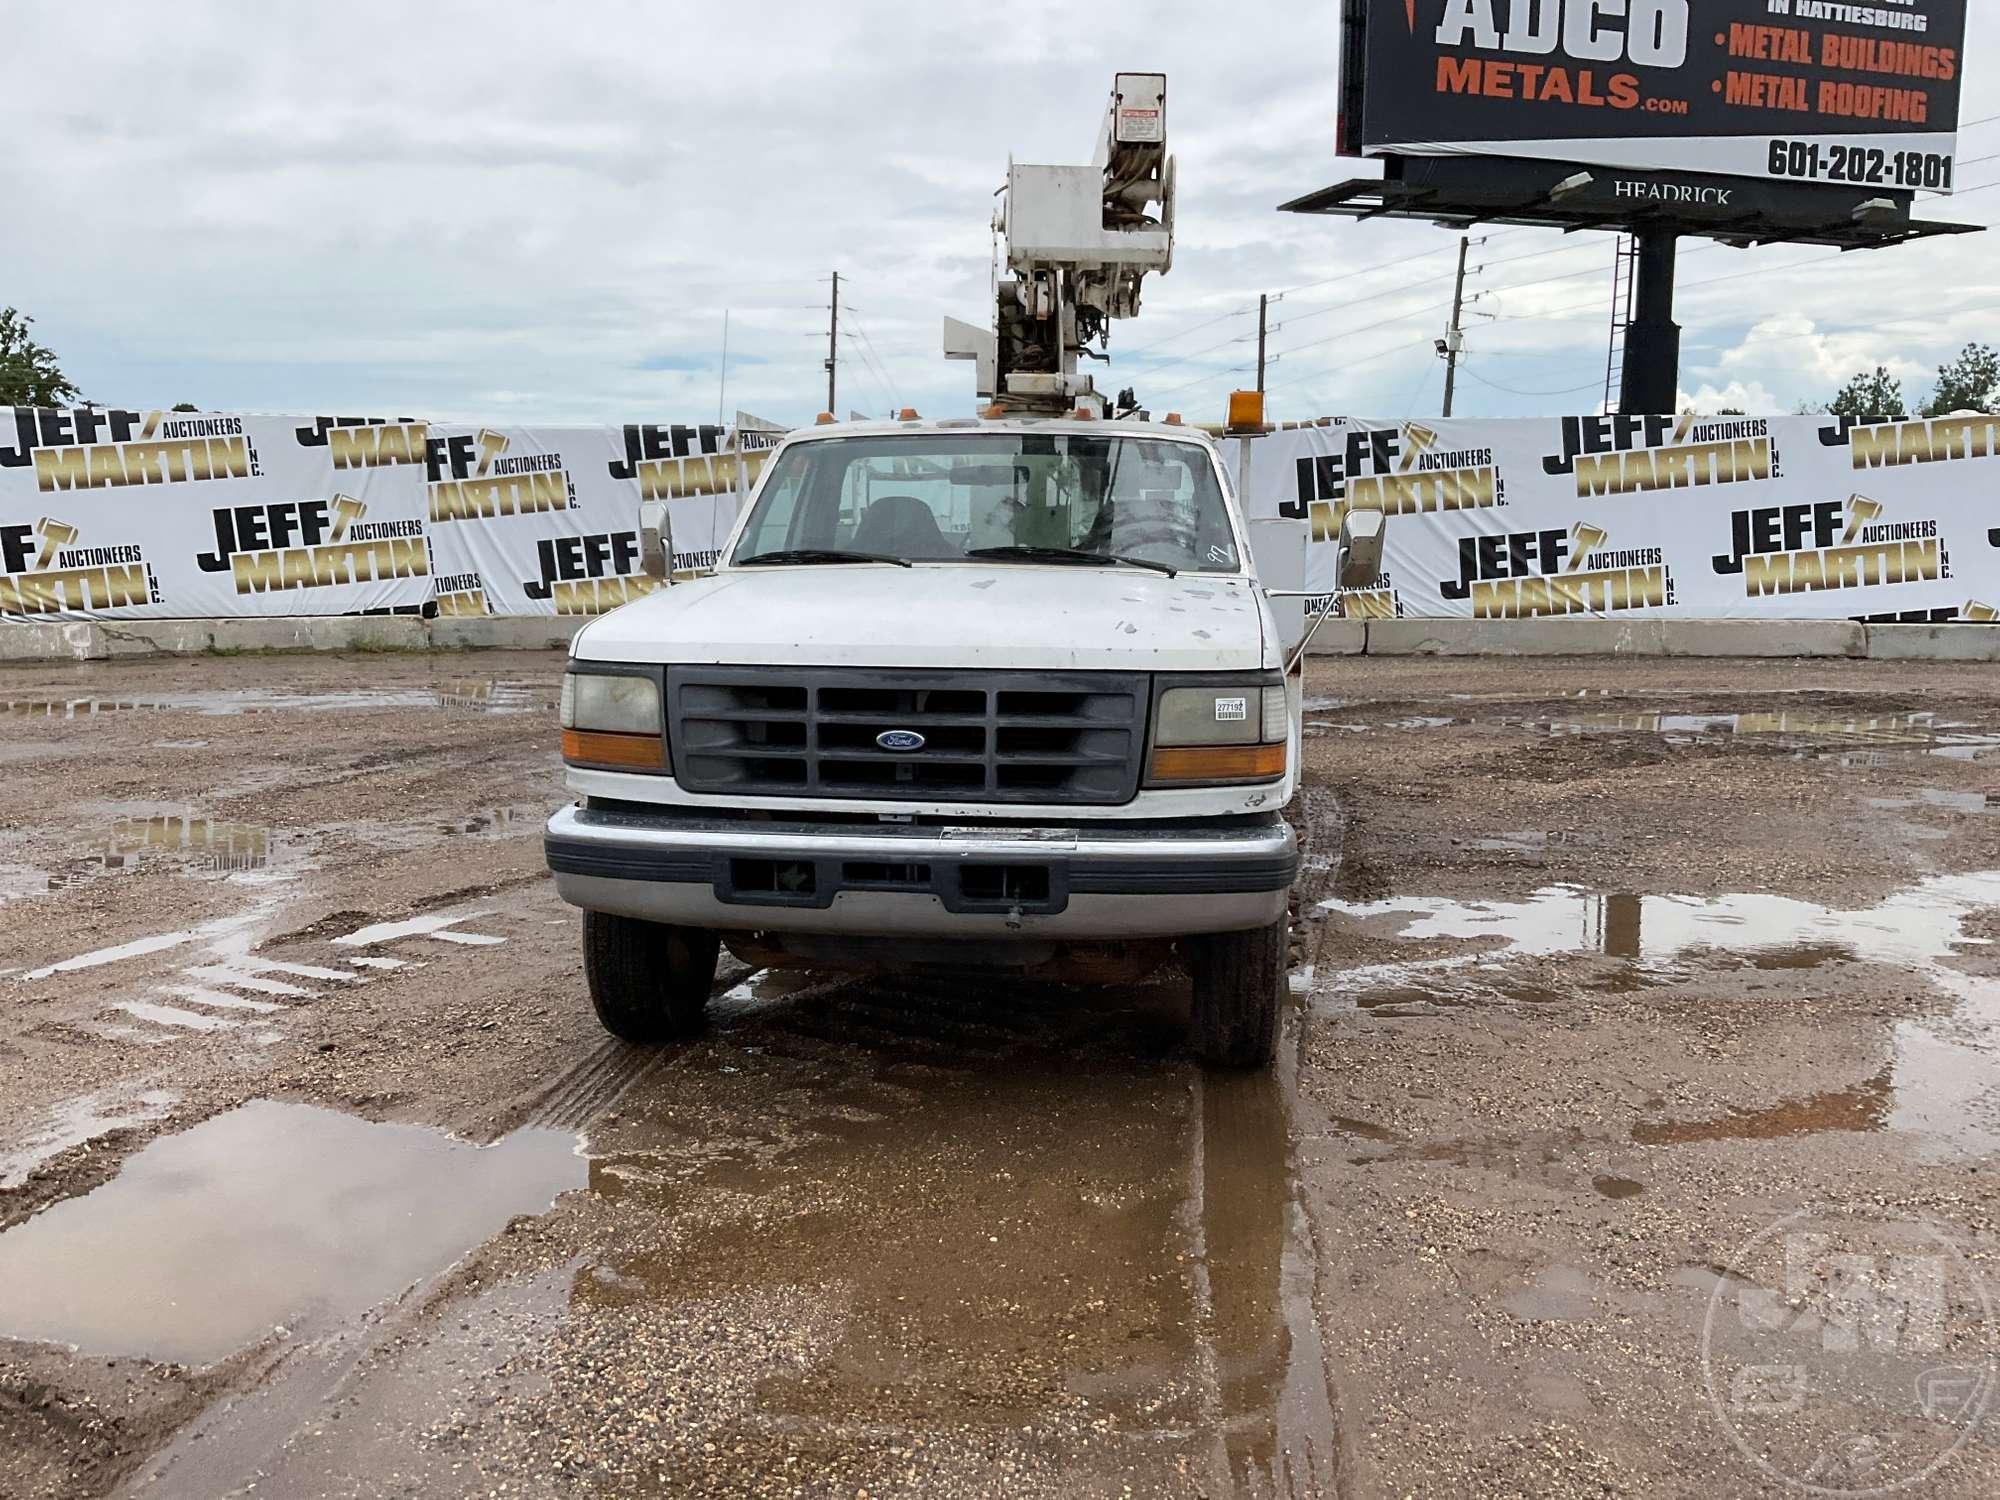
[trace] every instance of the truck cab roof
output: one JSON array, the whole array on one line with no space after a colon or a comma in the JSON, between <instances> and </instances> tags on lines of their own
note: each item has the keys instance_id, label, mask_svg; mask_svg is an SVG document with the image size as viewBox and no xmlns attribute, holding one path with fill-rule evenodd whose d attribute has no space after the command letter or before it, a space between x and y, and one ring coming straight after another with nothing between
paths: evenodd
<instances>
[{"instance_id":1,"label":"truck cab roof","mask_svg":"<svg viewBox=\"0 0 2000 1500\"><path fill-rule=\"evenodd\" d=\"M997 418L970 417L960 418L833 422L795 430L786 436L785 443L852 437L877 437L944 432L1033 433L1102 438L1137 437L1158 441L1185 441L1213 447L1212 438L1201 428L1177 422L1080 419L1068 416L1044 418L1031 415L1011 415Z\"/></svg>"}]
</instances>

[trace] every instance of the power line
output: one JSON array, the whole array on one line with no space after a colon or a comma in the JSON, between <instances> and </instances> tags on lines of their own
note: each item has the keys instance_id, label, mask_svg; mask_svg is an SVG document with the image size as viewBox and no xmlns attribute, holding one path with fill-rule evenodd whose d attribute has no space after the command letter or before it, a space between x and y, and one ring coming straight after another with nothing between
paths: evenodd
<instances>
[{"instance_id":1,"label":"power line","mask_svg":"<svg viewBox=\"0 0 2000 1500\"><path fill-rule=\"evenodd\" d=\"M869 362L865 348L855 336L846 329L841 329L841 337L856 354L861 369L878 391L885 404L894 409L894 399L875 367Z\"/></svg>"},{"instance_id":2,"label":"power line","mask_svg":"<svg viewBox=\"0 0 2000 1500\"><path fill-rule=\"evenodd\" d=\"M857 322L853 324L858 334L866 356L888 385L896 407L900 409L903 404L899 385L889 371L866 328Z\"/></svg>"},{"instance_id":3,"label":"power line","mask_svg":"<svg viewBox=\"0 0 2000 1500\"><path fill-rule=\"evenodd\" d=\"M1446 248L1413 256L1401 256L1369 266L1342 272L1330 277L1297 286L1283 288L1272 295L1280 297L1333 284L1382 270L1407 266L1414 262L1453 252L1455 247Z\"/></svg>"},{"instance_id":4,"label":"power line","mask_svg":"<svg viewBox=\"0 0 2000 1500\"><path fill-rule=\"evenodd\" d=\"M1149 405L1157 405L1167 397L1205 384L1211 381L1232 375L1249 373L1253 367L1246 365L1240 365L1230 369L1208 373L1195 379L1170 388L1163 392L1150 392L1147 399Z\"/></svg>"},{"instance_id":5,"label":"power line","mask_svg":"<svg viewBox=\"0 0 2000 1500\"><path fill-rule=\"evenodd\" d=\"M1359 358L1343 359L1341 367L1342 373L1400 353L1412 353L1416 350L1408 343L1399 343ZM1294 386L1304 381L1330 372L1321 370L1308 374L1296 375L1277 382L1275 388Z\"/></svg>"},{"instance_id":6,"label":"power line","mask_svg":"<svg viewBox=\"0 0 2000 1500\"><path fill-rule=\"evenodd\" d=\"M1348 281L1386 270L1404 268L1417 261L1455 252L1456 246L1441 250L1394 258L1311 282L1281 289L1268 295L1273 302L1290 297L1299 292ZM1258 310L1253 302L1183 329L1142 349L1126 351L1122 357L1128 360L1144 357L1181 338L1236 317L1248 316ZM1283 327L1285 322L1298 322L1412 290L1428 283L1417 281L1359 298L1341 299L1315 311L1302 314L1273 326ZM1149 374L1174 367L1243 340L1233 337L1224 342L1156 367ZM1511 259L1531 259L1538 255L1572 253L1577 247L1560 247ZM1493 235L1481 237L1489 241L1507 236Z\"/></svg>"},{"instance_id":7,"label":"power line","mask_svg":"<svg viewBox=\"0 0 2000 1500\"><path fill-rule=\"evenodd\" d=\"M1446 301L1430 305L1412 312L1353 329L1344 329L1335 335L1277 351L1277 359L1331 343L1359 336L1367 332L1448 308L1450 304Z\"/></svg>"},{"instance_id":8,"label":"power line","mask_svg":"<svg viewBox=\"0 0 2000 1500\"><path fill-rule=\"evenodd\" d=\"M1232 346L1250 341L1255 335L1246 335L1231 337L1211 346L1140 371L1140 375L1153 376L1167 370L1175 369Z\"/></svg>"},{"instance_id":9,"label":"power line","mask_svg":"<svg viewBox=\"0 0 2000 1500\"><path fill-rule=\"evenodd\" d=\"M843 328L843 334L860 356L862 364L892 409L900 409L902 402L893 377L889 374L866 331L852 315L852 307L843 307L849 314L848 322L852 331Z\"/></svg>"},{"instance_id":10,"label":"power line","mask_svg":"<svg viewBox=\"0 0 2000 1500\"><path fill-rule=\"evenodd\" d=\"M1463 372L1479 383L1495 390L1514 395L1529 397L1543 397L1573 394L1584 391L1601 389L1602 382L1595 378L1586 384L1557 390L1543 390L1529 391L1507 386L1485 379L1468 365Z\"/></svg>"},{"instance_id":11,"label":"power line","mask_svg":"<svg viewBox=\"0 0 2000 1500\"><path fill-rule=\"evenodd\" d=\"M1288 326L1349 309L1386 298L1411 292L1432 285L1440 278L1433 276L1420 281L1412 282L1364 297L1343 300L1311 312L1285 318L1275 325L1274 329L1282 329Z\"/></svg>"},{"instance_id":12,"label":"power line","mask_svg":"<svg viewBox=\"0 0 2000 1500\"><path fill-rule=\"evenodd\" d=\"M1126 351L1125 358L1143 357L1181 338L1236 317L1244 316L1256 310L1254 305L1246 305L1183 329L1139 350Z\"/></svg>"}]
</instances>

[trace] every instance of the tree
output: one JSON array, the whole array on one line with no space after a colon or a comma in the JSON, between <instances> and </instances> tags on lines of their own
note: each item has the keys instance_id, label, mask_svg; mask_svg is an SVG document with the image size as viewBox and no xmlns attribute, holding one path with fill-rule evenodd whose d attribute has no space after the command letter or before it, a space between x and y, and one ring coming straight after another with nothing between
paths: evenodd
<instances>
[{"instance_id":1,"label":"tree","mask_svg":"<svg viewBox=\"0 0 2000 1500\"><path fill-rule=\"evenodd\" d=\"M202 409L193 403L181 402L174 405L171 409L175 413L193 413L198 412Z\"/></svg>"},{"instance_id":2,"label":"tree","mask_svg":"<svg viewBox=\"0 0 2000 1500\"><path fill-rule=\"evenodd\" d=\"M2000 411L2000 354L1985 344L1974 342L1967 344L1958 356L1941 365L1935 392L1924 408L1924 416L1935 417L1962 410L1971 410L1988 413Z\"/></svg>"},{"instance_id":3,"label":"tree","mask_svg":"<svg viewBox=\"0 0 2000 1500\"><path fill-rule=\"evenodd\" d=\"M0 406L60 406L77 400L81 392L60 370L53 353L30 339L28 330L33 320L10 306L0 310Z\"/></svg>"},{"instance_id":4,"label":"tree","mask_svg":"<svg viewBox=\"0 0 2000 1500\"><path fill-rule=\"evenodd\" d=\"M1827 411L1834 416L1860 418L1904 419L1908 413L1901 382L1884 367L1878 365L1872 373L1859 373L1848 382L1827 406Z\"/></svg>"}]
</instances>

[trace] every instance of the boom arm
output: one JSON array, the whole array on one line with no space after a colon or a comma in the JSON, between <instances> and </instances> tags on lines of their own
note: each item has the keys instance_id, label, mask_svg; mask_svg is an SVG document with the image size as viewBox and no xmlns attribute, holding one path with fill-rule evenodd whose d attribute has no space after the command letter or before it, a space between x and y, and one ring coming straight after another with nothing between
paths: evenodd
<instances>
[{"instance_id":1,"label":"boom arm","mask_svg":"<svg viewBox=\"0 0 2000 1500\"><path fill-rule=\"evenodd\" d=\"M1006 272L998 282L993 333L988 334L955 319L945 320L946 357L977 360L980 394L1010 412L1062 413L1083 405L1102 414L1106 403L1077 365L1092 343L1108 343L1110 321L1137 316L1145 275L1170 270L1173 250L1174 164L1166 149L1165 74L1118 73L1090 166L1040 166L1012 162L995 228L1006 240Z\"/></svg>"}]
</instances>

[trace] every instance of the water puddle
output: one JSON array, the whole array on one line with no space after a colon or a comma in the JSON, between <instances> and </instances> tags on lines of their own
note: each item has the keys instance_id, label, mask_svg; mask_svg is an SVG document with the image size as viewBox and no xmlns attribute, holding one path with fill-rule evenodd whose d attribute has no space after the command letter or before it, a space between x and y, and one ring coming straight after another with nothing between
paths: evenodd
<instances>
[{"instance_id":1,"label":"water puddle","mask_svg":"<svg viewBox=\"0 0 2000 1500\"><path fill-rule=\"evenodd\" d=\"M1606 711L1543 717L1503 718L1500 722L1557 737L1616 733L1657 735L1674 744L1718 743L1730 737L1769 738L1781 744L1794 740L1805 753L1838 758L1844 764L1868 764L1881 751L1920 751L1950 759L1979 760L2000 752L2000 732L1922 712L1888 715L1843 715L1801 710L1780 712L1678 714L1638 711Z\"/></svg>"},{"instance_id":2,"label":"water puddle","mask_svg":"<svg viewBox=\"0 0 2000 1500\"><path fill-rule=\"evenodd\" d=\"M1312 722L1324 730L1345 733L1394 732L1414 732L1451 726L1461 721L1452 716L1411 715L1389 720L1365 722L1344 722L1317 720Z\"/></svg>"},{"instance_id":3,"label":"water puddle","mask_svg":"<svg viewBox=\"0 0 2000 1500\"><path fill-rule=\"evenodd\" d=\"M304 1105L260 1100L145 1146L110 1183L0 1234L0 1336L74 1346L87 1354L132 1355L195 1365L213 1362L274 1332L350 1319L452 1263L519 1215L544 1213L559 1193L585 1185L588 1167L568 1133L524 1129L487 1148L475 1147L423 1126L379 1124Z\"/></svg>"},{"instance_id":4,"label":"water puddle","mask_svg":"<svg viewBox=\"0 0 2000 1500\"><path fill-rule=\"evenodd\" d=\"M10 1191L21 1186L38 1167L64 1152L121 1130L162 1119L179 1099L179 1095L165 1090L148 1090L128 1099L114 1100L109 1094L95 1093L63 1102L43 1125L14 1148L0 1155L0 1191Z\"/></svg>"},{"instance_id":5,"label":"water puddle","mask_svg":"<svg viewBox=\"0 0 2000 1500\"><path fill-rule=\"evenodd\" d=\"M137 803L73 806L68 810L102 819L96 832L69 839L74 857L45 861L45 867L19 863L0 863L0 900L55 892L101 876L163 866L200 876L278 878L307 854L305 838L277 834L267 826L205 816L194 808ZM0 836L0 846L20 846L24 840L19 835Z\"/></svg>"},{"instance_id":6,"label":"water puddle","mask_svg":"<svg viewBox=\"0 0 2000 1500\"><path fill-rule=\"evenodd\" d=\"M233 716L278 713L346 712L401 709L458 711L502 715L554 712L556 691L546 684L498 679L445 679L423 686L354 689L316 693L291 693L268 689L242 689L120 697L68 694L30 694L0 699L0 714L18 717L69 720L122 713L189 712L205 716Z\"/></svg>"},{"instance_id":7,"label":"water puddle","mask_svg":"<svg viewBox=\"0 0 2000 1500\"><path fill-rule=\"evenodd\" d=\"M1365 904L1330 900L1320 910L1364 921L1395 918L1394 935L1407 940L1494 938L1513 954L1544 956L1588 952L1661 964L1702 952L1731 952L1763 966L1815 966L1837 957L1933 970L1963 943L1963 920L1974 911L2000 904L2000 872L1930 879L1868 911L1843 911L1780 896L1756 893L1706 897L1599 894L1569 884L1545 888L1520 901L1471 902L1412 897Z\"/></svg>"},{"instance_id":8,"label":"water puddle","mask_svg":"<svg viewBox=\"0 0 2000 1500\"><path fill-rule=\"evenodd\" d=\"M192 811L123 818L114 822L90 858L102 870L132 869L149 858L164 857L198 869L223 873L264 870L293 856L296 851L282 840L275 840L269 827L204 817Z\"/></svg>"},{"instance_id":9,"label":"water puddle","mask_svg":"<svg viewBox=\"0 0 2000 1500\"><path fill-rule=\"evenodd\" d=\"M1514 1292L1504 1299L1503 1306L1522 1322L1583 1321L1595 1317L1599 1310L1598 1288L1590 1276L1579 1268L1565 1265L1544 1267L1533 1283Z\"/></svg>"},{"instance_id":10,"label":"water puddle","mask_svg":"<svg viewBox=\"0 0 2000 1500\"><path fill-rule=\"evenodd\" d=\"M0 863L0 903L12 899L46 893L50 887L50 878L45 871L24 864Z\"/></svg>"},{"instance_id":11,"label":"water puddle","mask_svg":"<svg viewBox=\"0 0 2000 1500\"><path fill-rule=\"evenodd\" d=\"M1402 940L1487 940L1483 951L1351 969L1336 981L1335 991L1375 1017L1430 1015L1479 1000L1561 999L1538 982L1524 986L1497 963L1516 957L1598 956L1625 960L1626 985L1592 984L1593 989L1633 988L1684 979L1675 966L1722 961L1769 973L1805 973L1853 963L1883 964L1911 971L1960 1003L1944 1016L1894 1022L1892 1067L1863 1086L1723 1119L1641 1125L1634 1138L1653 1144L1726 1139L1760 1139L1834 1131L1894 1131L1921 1138L1939 1149L1974 1152L2000 1151L2000 981L1969 973L1957 963L1992 946L1988 939L1965 932L1969 917L2000 906L2000 871L1931 878L1868 909L1842 910L1775 895L1752 893L1707 898L1596 893L1570 885L1549 886L1520 901L1464 902L1438 898L1398 898L1374 903L1324 902L1319 909Z\"/></svg>"},{"instance_id":12,"label":"water puddle","mask_svg":"<svg viewBox=\"0 0 2000 1500\"><path fill-rule=\"evenodd\" d=\"M1897 811L1936 809L1967 815L1987 815L2000 811L2000 798L1982 792L1965 792L1940 789L1924 789L1910 797L1868 799L1868 805L1876 810Z\"/></svg>"},{"instance_id":13,"label":"water puddle","mask_svg":"<svg viewBox=\"0 0 2000 1500\"><path fill-rule=\"evenodd\" d=\"M543 833L552 809L547 802L515 804L478 809L458 825L443 825L448 833L490 839L502 839Z\"/></svg>"}]
</instances>

